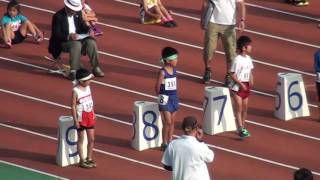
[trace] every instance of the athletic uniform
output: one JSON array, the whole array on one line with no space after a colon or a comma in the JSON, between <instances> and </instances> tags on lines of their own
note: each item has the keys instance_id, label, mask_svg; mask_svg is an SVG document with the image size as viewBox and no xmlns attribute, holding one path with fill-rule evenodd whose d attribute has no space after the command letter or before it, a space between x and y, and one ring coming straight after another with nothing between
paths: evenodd
<instances>
[{"instance_id":1,"label":"athletic uniform","mask_svg":"<svg viewBox=\"0 0 320 180\"><path fill-rule=\"evenodd\" d=\"M158 100L159 106L159 110L161 111L165 111L174 112L178 110L179 106L179 100L177 94L177 85L176 72L176 68L173 68L173 72L172 75L168 73L166 69L164 68L163 68L160 70L164 73L164 77L163 81L160 86L159 96Z\"/></svg>"},{"instance_id":2,"label":"athletic uniform","mask_svg":"<svg viewBox=\"0 0 320 180\"><path fill-rule=\"evenodd\" d=\"M231 90L235 92L239 96L243 99L247 98L250 94L250 88L249 84L251 72L254 67L251 59L250 56L246 55L246 57L244 57L241 55L237 55L233 62L233 63L230 70L231 73L235 73L236 78L241 82L243 82L247 88L247 90L242 90L239 85L240 84L235 83L232 85L231 86Z\"/></svg>"},{"instance_id":3,"label":"athletic uniform","mask_svg":"<svg viewBox=\"0 0 320 180\"><path fill-rule=\"evenodd\" d=\"M83 90L77 87L77 86L72 89L74 90L77 95L77 106L76 104L77 117L80 121L80 128L79 130L87 129L91 129L94 128L95 122L94 118L93 103L90 87L88 86Z\"/></svg>"},{"instance_id":4,"label":"athletic uniform","mask_svg":"<svg viewBox=\"0 0 320 180\"><path fill-rule=\"evenodd\" d=\"M314 56L314 65L316 76L316 87L318 96L318 100L320 103L320 50L316 52Z\"/></svg>"},{"instance_id":5,"label":"athletic uniform","mask_svg":"<svg viewBox=\"0 0 320 180\"><path fill-rule=\"evenodd\" d=\"M140 4L139 12L140 18L141 23L144 24L153 24L160 23L161 21L161 19L157 19L149 17L149 18L145 16L148 16L145 12L143 4L144 3ZM157 4L158 3L157 0L147 0L147 8L150 9L154 8Z\"/></svg>"},{"instance_id":6,"label":"athletic uniform","mask_svg":"<svg viewBox=\"0 0 320 180\"><path fill-rule=\"evenodd\" d=\"M10 25L12 30L15 34L15 36L11 43L14 44L20 43L24 41L27 38L21 34L19 30L21 25L28 20L27 19L27 18L21 14L18 14L18 15L14 17L10 17L9 15L4 15L4 16L1 21L2 28L3 27L7 26L5 25Z\"/></svg>"}]
</instances>

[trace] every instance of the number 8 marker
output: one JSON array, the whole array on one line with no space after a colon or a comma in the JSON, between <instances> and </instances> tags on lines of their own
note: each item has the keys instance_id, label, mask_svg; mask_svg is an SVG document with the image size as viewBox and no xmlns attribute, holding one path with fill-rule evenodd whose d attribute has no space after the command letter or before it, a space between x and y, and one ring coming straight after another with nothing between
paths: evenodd
<instances>
[{"instance_id":1,"label":"number 8 marker","mask_svg":"<svg viewBox=\"0 0 320 180\"><path fill-rule=\"evenodd\" d=\"M144 138L148 141L150 141L156 139L159 133L159 129L154 123L156 122L157 118L156 113L153 111L146 111L145 113L144 111L143 118L143 122L145 126L144 125L143 132ZM153 136L152 137L148 137L146 133L146 128L149 127L153 128L155 132ZM152 115L152 119L151 123L147 122L146 120L146 116L147 114L151 114Z\"/></svg>"}]
</instances>

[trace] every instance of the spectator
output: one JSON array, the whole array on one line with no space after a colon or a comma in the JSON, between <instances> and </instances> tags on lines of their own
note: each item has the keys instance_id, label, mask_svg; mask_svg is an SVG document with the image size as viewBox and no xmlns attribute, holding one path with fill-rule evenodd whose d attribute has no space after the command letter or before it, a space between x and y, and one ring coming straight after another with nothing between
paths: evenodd
<instances>
[{"instance_id":1,"label":"spectator","mask_svg":"<svg viewBox=\"0 0 320 180\"><path fill-rule=\"evenodd\" d=\"M161 0L140 0L142 1L140 5L140 20L142 24L156 24L161 23L166 27L176 27L177 25L173 18L169 13L162 3Z\"/></svg>"},{"instance_id":2,"label":"spectator","mask_svg":"<svg viewBox=\"0 0 320 180\"><path fill-rule=\"evenodd\" d=\"M168 147L165 151L162 158L162 162L166 170L173 171L172 176L172 180L209 180L210 178L208 170L206 164L213 161L214 155L213 151L209 149L207 145L203 142L200 141L203 135L203 132L198 123L195 117L189 116L184 118L182 125L182 128L185 134L179 138L171 142Z\"/></svg>"},{"instance_id":3,"label":"spectator","mask_svg":"<svg viewBox=\"0 0 320 180\"><path fill-rule=\"evenodd\" d=\"M176 67L178 59L178 51L171 47L165 47L162 51L162 57L161 62L165 65L159 70L158 76L155 87L155 91L158 97L159 109L163 117L162 142L161 148L164 151L169 143L172 139L173 134L174 130L174 124L177 111L179 107L179 99L177 93L177 80L176 76L177 72Z\"/></svg>"},{"instance_id":4,"label":"spectator","mask_svg":"<svg viewBox=\"0 0 320 180\"><path fill-rule=\"evenodd\" d=\"M313 176L312 173L309 169L303 168L301 168L295 171L293 176L294 180L313 180Z\"/></svg>"},{"instance_id":5,"label":"spectator","mask_svg":"<svg viewBox=\"0 0 320 180\"><path fill-rule=\"evenodd\" d=\"M251 39L246 36L241 36L237 41L237 48L239 52L232 64L230 71L231 73L231 77L234 83L230 86L235 104L236 108L236 114L235 114L238 126L239 136L242 137L249 137L250 135L249 131L244 127L247 116L248 102L248 98L250 94L250 90L253 84L253 77L252 73L253 65L251 57L248 54L252 52Z\"/></svg>"},{"instance_id":6,"label":"spectator","mask_svg":"<svg viewBox=\"0 0 320 180\"><path fill-rule=\"evenodd\" d=\"M4 15L1 21L1 27L3 35L3 38L4 44L1 46L7 48L11 48L13 44L17 44L22 42L26 39L27 35L27 33L31 33L35 41L39 43L43 40L43 33L39 30L35 24L34 24L29 20L21 13L19 1L13 0L8 3L7 7L7 11Z\"/></svg>"},{"instance_id":7,"label":"spectator","mask_svg":"<svg viewBox=\"0 0 320 180\"><path fill-rule=\"evenodd\" d=\"M98 20L95 13L92 9L88 4L86 0L82 0L82 4L83 8L82 10L83 18L87 24L91 29L94 33L95 36L99 36L103 34L103 33L99 27L98 28L96 24Z\"/></svg>"},{"instance_id":8,"label":"spectator","mask_svg":"<svg viewBox=\"0 0 320 180\"><path fill-rule=\"evenodd\" d=\"M104 75L103 71L99 68L98 54L98 50L95 39L93 38L93 34L89 33L90 27L86 24L89 23L83 20L81 11L82 7L81 0L64 0L65 7L60 10L54 14L52 22L52 32L49 44L49 53L56 59L60 56L61 52L69 52L70 62L70 79L74 80L76 76L76 71L80 66L80 60L81 54L88 54L92 67L92 72L94 76L99 77L103 77Z\"/></svg>"},{"instance_id":9,"label":"spectator","mask_svg":"<svg viewBox=\"0 0 320 180\"><path fill-rule=\"evenodd\" d=\"M205 33L203 56L205 66L205 70L203 78L203 82L206 84L210 83L211 75L212 75L211 68L211 62L213 58L213 53L215 52L219 38L221 38L224 48L226 55L226 73L225 84L227 85L230 79L229 72L230 66L235 56L236 52L236 34L235 29L236 19L236 8L240 7L239 29L242 33L245 27L246 13L244 0L213 0L215 6L209 23ZM208 4L208 0L203 0L202 10L202 14L204 14L207 8ZM201 21L204 21L203 16L202 16ZM204 27L201 25L202 29Z\"/></svg>"}]
</instances>

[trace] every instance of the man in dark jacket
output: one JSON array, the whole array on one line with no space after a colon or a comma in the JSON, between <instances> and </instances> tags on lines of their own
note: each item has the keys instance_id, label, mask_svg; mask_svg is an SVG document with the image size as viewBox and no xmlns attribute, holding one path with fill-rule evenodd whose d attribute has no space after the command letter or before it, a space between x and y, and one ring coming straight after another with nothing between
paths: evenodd
<instances>
[{"instance_id":1,"label":"man in dark jacket","mask_svg":"<svg viewBox=\"0 0 320 180\"><path fill-rule=\"evenodd\" d=\"M80 66L80 60L81 54L86 54L89 56L92 67L92 73L97 77L103 77L104 75L103 71L100 69L98 59L98 49L95 41L90 32L90 28L86 24L84 19L83 19L81 10L82 8L81 0L64 0L65 7L54 14L52 21L52 32L51 37L49 43L49 52L55 59L59 57L62 52L68 52L70 57L70 79L74 80L76 71Z\"/></svg>"}]
</instances>

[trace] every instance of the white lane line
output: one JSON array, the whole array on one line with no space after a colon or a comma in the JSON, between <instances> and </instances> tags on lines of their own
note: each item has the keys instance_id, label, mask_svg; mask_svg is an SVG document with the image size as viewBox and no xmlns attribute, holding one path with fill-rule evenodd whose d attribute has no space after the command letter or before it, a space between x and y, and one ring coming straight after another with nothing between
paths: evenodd
<instances>
[{"instance_id":1,"label":"white lane line","mask_svg":"<svg viewBox=\"0 0 320 180\"><path fill-rule=\"evenodd\" d=\"M246 29L243 31L250 33L275 39L297 44L311 47L316 48L320 48L320 46L295 40L287 38L269 34L255 31L253 30ZM277 10L271 8L267 8L262 6L254 5L247 3L245 4L256 7L267 10L273 10L277 12L283 13L288 15L292 15L305 18L305 16L300 15L292 13L288 13L283 11ZM200 18L182 14L180 13L173 12L172 14L189 19L200 21ZM135 6L139 7L139 4L125 1L121 0L113 0L117 2L118 2ZM320 21L320 20L316 19L317 18L313 18L310 20L313 20ZM308 19L310 19L311 18L307 18ZM239 29L238 27L237 29Z\"/></svg>"},{"instance_id":2,"label":"white lane line","mask_svg":"<svg viewBox=\"0 0 320 180\"><path fill-rule=\"evenodd\" d=\"M290 134L296 135L302 137L315 140L320 141L320 138L315 137L287 130L271 126L260 123L255 122L250 120L246 120L247 123L253 124L255 125L264 127L283 132ZM102 86L120 90L123 91L139 95L155 99L158 97L144 93L118 86L98 81L93 80L92 82L98 84ZM178 103L182 106L201 111L203 111L202 107L198 107L190 105L183 103ZM0 59L2 59L11 62L17 63L19 64L20 62L16 60L11 59L2 57L0 55ZM39 67L32 64L24 63L23 64L30 67ZM40 69L47 70L47 68L40 67L42 68ZM316 105L312 105L314 106L308 105L312 107L317 107Z\"/></svg>"},{"instance_id":3,"label":"white lane line","mask_svg":"<svg viewBox=\"0 0 320 180\"><path fill-rule=\"evenodd\" d=\"M114 157L125 160L136 163L144 165L150 167L162 170L164 170L163 167L149 163L124 156L117 154L102 150L95 148L93 150L100 153ZM0 127L1 126L12 129L20 131L34 135L38 136L52 140L58 141L57 140L57 138L43 134L36 132L21 128L15 126L7 125L9 124L0 123Z\"/></svg>"},{"instance_id":4,"label":"white lane line","mask_svg":"<svg viewBox=\"0 0 320 180\"><path fill-rule=\"evenodd\" d=\"M104 23L98 22L98 24L108 27L124 31L129 32L140 35L148 37L165 41L181 45L198 49L203 49L203 47L186 43L179 41L166 38L150 34L134 30L108 24ZM302 71L295 69L290 68L282 66L264 62L264 61L253 59L254 62L257 63L265 65L270 66L281 69L298 73L306 75L315 77L315 74ZM21 5L29 8L47 12L51 13L55 13L53 11L36 7L31 6L29 5L21 4ZM216 53L220 54L225 55L225 53L221 51L216 51ZM8 2L5 0L0 0L0 2Z\"/></svg>"},{"instance_id":5,"label":"white lane line","mask_svg":"<svg viewBox=\"0 0 320 180\"><path fill-rule=\"evenodd\" d=\"M31 168L24 166L9 162L1 160L0 159L0 163L1 163L13 166L18 167L22 169L28 170L34 172L41 174L42 174L53 177L58 179L65 180L69 180L69 179L59 176L52 174L42 171ZM1 123L0 123L1 126L3 124Z\"/></svg>"},{"instance_id":6,"label":"white lane line","mask_svg":"<svg viewBox=\"0 0 320 180\"><path fill-rule=\"evenodd\" d=\"M279 166L285 167L290 169L294 169L295 170L299 168L297 167L281 163L263 158L248 154L237 151L222 147L210 144L207 144L209 147L218 149L222 151L228 152L234 154L244 157L245 157L260 161ZM14 95L28 99L30 99L41 102L65 108L70 109L70 107L60 104L45 100L41 99L31 96L25 95L11 91L6 90L4 89L0 89L0 92L2 92ZM132 126L132 124L119 119L111 118L110 118L107 116L102 117L107 120L111 120L112 121L117 120L114 122L126 122L121 124ZM34 132L33 134L52 139L56 140L57 139L49 136ZM5 126L11 126L9 125L8 125L0 123L0 125ZM320 175L320 173L316 172L312 172L315 173L313 174ZM20 130L22 128L17 128L17 130ZM176 135L174 135L174 137L179 137ZM29 130L25 130L25 132L27 131Z\"/></svg>"}]
</instances>

